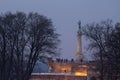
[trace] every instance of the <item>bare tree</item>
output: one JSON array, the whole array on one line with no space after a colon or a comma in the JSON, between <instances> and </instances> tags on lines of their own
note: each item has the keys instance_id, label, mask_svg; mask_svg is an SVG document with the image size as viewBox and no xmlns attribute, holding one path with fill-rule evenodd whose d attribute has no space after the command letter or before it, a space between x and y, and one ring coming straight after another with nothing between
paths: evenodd
<instances>
[{"instance_id":1,"label":"bare tree","mask_svg":"<svg viewBox=\"0 0 120 80\"><path fill-rule=\"evenodd\" d=\"M44 16L37 13L32 13L26 14L22 12L18 12L14 14L13 14L9 12L3 15L0 15L0 63L1 61L0 68L0 80L29 80L31 74L33 70L35 64L39 57L44 56L53 56L57 55L57 46L59 42L58 36L59 36L55 31L55 29L50 19L48 19Z\"/></svg>"},{"instance_id":2,"label":"bare tree","mask_svg":"<svg viewBox=\"0 0 120 80\"><path fill-rule=\"evenodd\" d=\"M119 77L120 79L120 23L116 23L116 24L113 30L109 36L108 40L107 38L105 45L106 44L108 51L107 49L107 54L104 55L107 59L109 62L108 70L109 68L108 73L109 73L108 78L111 80L118 80Z\"/></svg>"},{"instance_id":3,"label":"bare tree","mask_svg":"<svg viewBox=\"0 0 120 80\"><path fill-rule=\"evenodd\" d=\"M100 72L100 80L103 80L104 79L104 75L105 77L107 73L107 75L109 74L108 78L109 80L113 80L112 76L113 76L114 73L112 69L113 68L112 64L113 65L115 66L113 67L117 67L118 64L115 65L111 63L116 63L116 62L112 60L116 59L117 56L115 57L114 58L115 54L119 54L120 54L119 52L119 48L118 50L119 47L117 47L117 49L114 47L117 46L119 46L119 43L114 44L113 39L115 38L117 42L119 42L119 38L117 37L115 37L115 35L119 36L119 34L113 33L117 31L112 24L112 21L110 20L106 20L108 21L103 21L100 23L96 23L88 24L84 27L83 28L83 33L90 41L90 45L89 45L93 51L94 52L94 56L97 62L101 64L97 64L97 67ZM119 28L118 26L117 28ZM116 69L115 71L117 71ZM116 52L117 50L117 53Z\"/></svg>"}]
</instances>

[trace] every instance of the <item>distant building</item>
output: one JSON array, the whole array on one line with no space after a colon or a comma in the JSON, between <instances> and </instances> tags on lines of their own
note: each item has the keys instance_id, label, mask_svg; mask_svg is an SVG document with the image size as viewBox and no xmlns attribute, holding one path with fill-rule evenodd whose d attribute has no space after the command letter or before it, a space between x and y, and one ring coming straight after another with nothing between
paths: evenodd
<instances>
[{"instance_id":1,"label":"distant building","mask_svg":"<svg viewBox=\"0 0 120 80\"><path fill-rule=\"evenodd\" d=\"M69 61L66 59L61 59L57 58L56 60L52 60L51 58L48 58L48 72L46 73L33 73L31 79L32 80L97 80L98 75L99 73L97 71L95 65L94 67L94 62L89 62L91 63L83 61L84 56L83 58L82 47L82 37L81 26L81 22L79 22L79 26L78 35L77 34L78 39L76 40L78 40L77 47L76 60L71 59L71 61Z\"/></svg>"},{"instance_id":2,"label":"distant building","mask_svg":"<svg viewBox=\"0 0 120 80\"><path fill-rule=\"evenodd\" d=\"M64 62L58 61L60 62L56 61L49 60L49 65L48 63L49 67L49 72L52 73L52 72L57 73L64 73L73 74L77 76L87 76L87 66L85 62L80 63L68 61L69 62Z\"/></svg>"}]
</instances>

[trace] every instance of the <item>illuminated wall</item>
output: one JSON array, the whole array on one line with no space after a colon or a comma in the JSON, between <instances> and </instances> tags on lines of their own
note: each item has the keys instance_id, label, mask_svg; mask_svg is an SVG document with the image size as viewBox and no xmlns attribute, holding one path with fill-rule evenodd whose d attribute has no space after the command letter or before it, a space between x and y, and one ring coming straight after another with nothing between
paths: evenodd
<instances>
[{"instance_id":1,"label":"illuminated wall","mask_svg":"<svg viewBox=\"0 0 120 80\"><path fill-rule=\"evenodd\" d=\"M72 68L74 74L77 76L87 76L87 66L85 65L76 65L78 66L73 66L73 70Z\"/></svg>"},{"instance_id":2,"label":"illuminated wall","mask_svg":"<svg viewBox=\"0 0 120 80\"><path fill-rule=\"evenodd\" d=\"M73 74L77 76L87 76L87 66L85 65L80 65L76 63L56 63L52 64L54 65L52 72L59 73L68 73Z\"/></svg>"},{"instance_id":3,"label":"illuminated wall","mask_svg":"<svg viewBox=\"0 0 120 80\"><path fill-rule=\"evenodd\" d=\"M55 63L54 65L53 72L62 73L71 73L71 65L69 65L65 63Z\"/></svg>"}]
</instances>

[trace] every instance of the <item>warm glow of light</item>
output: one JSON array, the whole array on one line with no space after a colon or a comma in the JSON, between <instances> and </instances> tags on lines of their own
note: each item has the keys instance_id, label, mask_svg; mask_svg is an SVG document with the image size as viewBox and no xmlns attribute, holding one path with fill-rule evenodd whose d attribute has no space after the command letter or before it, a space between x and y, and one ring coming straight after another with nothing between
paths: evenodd
<instances>
[{"instance_id":1,"label":"warm glow of light","mask_svg":"<svg viewBox=\"0 0 120 80\"><path fill-rule=\"evenodd\" d=\"M78 76L87 76L87 72L75 72L75 75Z\"/></svg>"},{"instance_id":2,"label":"warm glow of light","mask_svg":"<svg viewBox=\"0 0 120 80\"><path fill-rule=\"evenodd\" d=\"M60 71L70 73L71 72L71 68L69 67L65 67L60 69L62 70Z\"/></svg>"}]
</instances>

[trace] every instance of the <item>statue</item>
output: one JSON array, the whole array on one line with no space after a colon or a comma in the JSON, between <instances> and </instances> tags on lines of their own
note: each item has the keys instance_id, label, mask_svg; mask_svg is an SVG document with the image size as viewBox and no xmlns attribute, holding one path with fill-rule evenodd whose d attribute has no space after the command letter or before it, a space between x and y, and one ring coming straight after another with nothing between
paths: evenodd
<instances>
[{"instance_id":1,"label":"statue","mask_svg":"<svg viewBox=\"0 0 120 80\"><path fill-rule=\"evenodd\" d=\"M76 60L77 62L81 62L82 64L83 60L82 47L82 38L81 25L81 21L79 21L78 24L78 29L79 27L77 34L78 40L77 47Z\"/></svg>"},{"instance_id":2,"label":"statue","mask_svg":"<svg viewBox=\"0 0 120 80\"><path fill-rule=\"evenodd\" d=\"M81 21L78 22L79 28L80 33L81 31Z\"/></svg>"}]
</instances>

